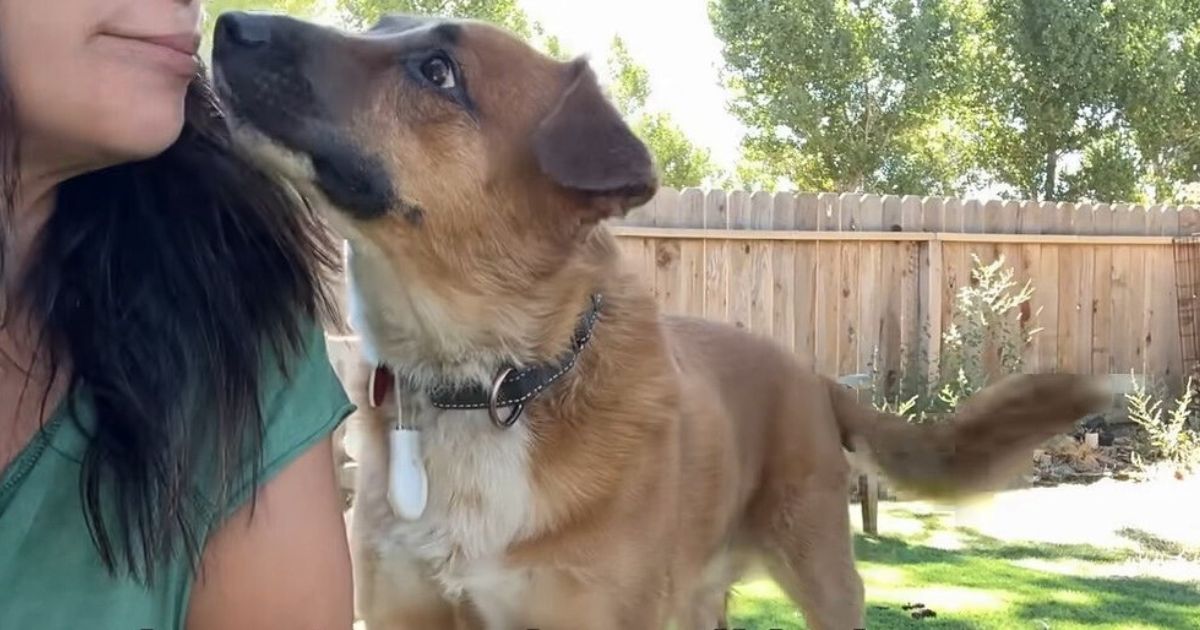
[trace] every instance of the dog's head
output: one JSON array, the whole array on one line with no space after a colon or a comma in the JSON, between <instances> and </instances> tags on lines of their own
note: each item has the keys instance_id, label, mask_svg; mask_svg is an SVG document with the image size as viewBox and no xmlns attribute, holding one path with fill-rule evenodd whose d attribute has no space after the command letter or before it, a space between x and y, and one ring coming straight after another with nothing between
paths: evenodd
<instances>
[{"instance_id":1,"label":"dog's head","mask_svg":"<svg viewBox=\"0 0 1200 630\"><path fill-rule=\"evenodd\" d=\"M482 23L390 16L365 33L352 34L277 15L226 13L217 22L213 57L217 86L229 107L240 142L333 210L330 223L349 240L372 244L398 267L420 267L461 288L486 280L494 284L554 271L592 224L646 202L657 189L652 157L603 94L595 75L584 60L562 62L549 58L504 31Z\"/></svg>"}]
</instances>

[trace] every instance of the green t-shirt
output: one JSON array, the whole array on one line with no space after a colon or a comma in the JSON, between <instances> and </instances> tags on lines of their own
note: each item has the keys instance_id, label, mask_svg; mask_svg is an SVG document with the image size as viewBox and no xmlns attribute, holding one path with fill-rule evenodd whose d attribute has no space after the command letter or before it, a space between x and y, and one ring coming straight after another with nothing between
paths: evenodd
<instances>
[{"instance_id":1,"label":"green t-shirt","mask_svg":"<svg viewBox=\"0 0 1200 630\"><path fill-rule=\"evenodd\" d=\"M64 404L0 476L0 630L168 630L184 628L192 579L185 556L165 562L150 589L127 577L111 577L102 564L91 539L80 500L80 459L87 442L80 428L92 423L86 390L74 392L75 407ZM323 333L314 326L304 353L291 365L287 381L276 368L264 373L262 401L266 426L260 483L265 482L321 439L329 435L353 409L328 361ZM212 534L217 517L202 525L201 535ZM196 488L202 505L204 496L215 489ZM236 496L241 502L250 499L249 490ZM80 417L66 417L70 410Z\"/></svg>"}]
</instances>

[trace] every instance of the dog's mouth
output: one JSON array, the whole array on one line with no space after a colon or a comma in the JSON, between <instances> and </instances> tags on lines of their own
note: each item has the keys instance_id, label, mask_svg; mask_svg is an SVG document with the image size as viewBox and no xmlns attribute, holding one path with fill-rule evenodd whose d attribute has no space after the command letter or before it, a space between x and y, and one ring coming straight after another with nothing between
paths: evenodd
<instances>
[{"instance_id":1,"label":"dog's mouth","mask_svg":"<svg viewBox=\"0 0 1200 630\"><path fill-rule=\"evenodd\" d=\"M271 169L305 188L312 188L327 198L332 206L358 219L379 218L395 205L397 198L391 178L381 160L360 148L334 119L328 93L319 76L313 76L313 56L330 53L327 46L330 35L316 26L282 16L234 12L223 14L218 20L214 35L213 70L215 87L226 108L235 141Z\"/></svg>"}]
</instances>

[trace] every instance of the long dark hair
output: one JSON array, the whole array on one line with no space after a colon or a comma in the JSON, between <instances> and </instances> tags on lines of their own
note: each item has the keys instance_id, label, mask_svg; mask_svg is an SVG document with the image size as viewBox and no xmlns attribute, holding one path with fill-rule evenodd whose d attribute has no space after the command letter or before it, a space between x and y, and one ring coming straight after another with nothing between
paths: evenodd
<instances>
[{"instance_id":1,"label":"long dark hair","mask_svg":"<svg viewBox=\"0 0 1200 630\"><path fill-rule=\"evenodd\" d=\"M205 77L199 74L188 89L184 133L165 153L148 160L123 164L70 179L58 188L56 205L37 239L28 272L14 293L41 329L39 353L45 350L52 371L70 365L70 392L86 391L95 412L82 465L80 492L93 541L106 567L113 573L123 570L148 583L165 558L184 552L195 569L201 544L201 519L215 506L199 504L195 493L214 461L218 504L235 485L258 482L264 428L260 402L264 368L281 367L301 348L308 328L334 315L324 279L337 268L329 233L295 193L238 155L232 146L222 112ZM0 275L4 271L5 234L19 186L19 143L12 97L0 79Z\"/></svg>"}]
</instances>

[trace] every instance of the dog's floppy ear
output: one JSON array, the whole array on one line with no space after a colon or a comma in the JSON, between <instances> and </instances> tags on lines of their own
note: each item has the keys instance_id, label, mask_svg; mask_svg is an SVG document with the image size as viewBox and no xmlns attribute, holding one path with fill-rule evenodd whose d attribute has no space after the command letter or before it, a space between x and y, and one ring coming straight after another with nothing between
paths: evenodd
<instances>
[{"instance_id":1,"label":"dog's floppy ear","mask_svg":"<svg viewBox=\"0 0 1200 630\"><path fill-rule=\"evenodd\" d=\"M536 130L533 144L540 169L559 185L580 195L584 202L586 211L597 220L624 214L649 200L656 193L657 177L653 160L645 144L638 139L616 109L605 96L594 73L584 59L571 62L570 71L573 77L554 108Z\"/></svg>"}]
</instances>

